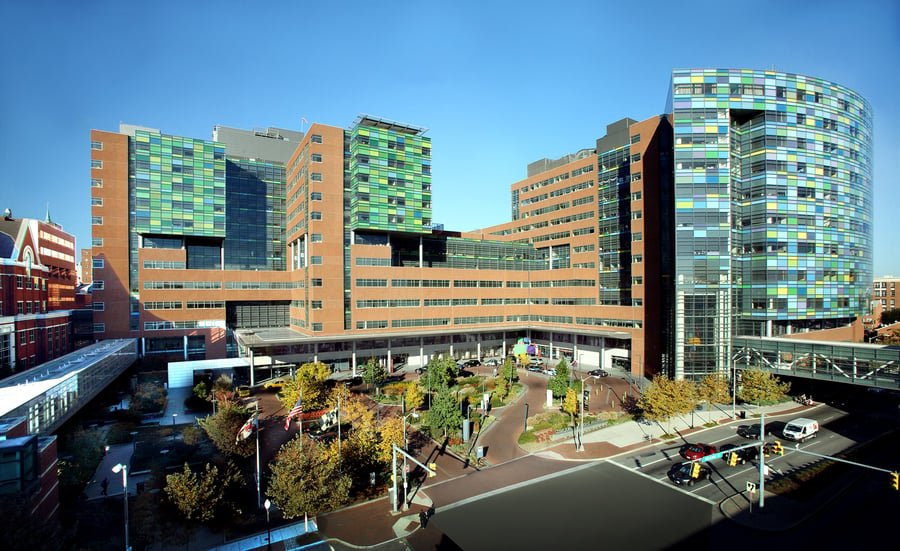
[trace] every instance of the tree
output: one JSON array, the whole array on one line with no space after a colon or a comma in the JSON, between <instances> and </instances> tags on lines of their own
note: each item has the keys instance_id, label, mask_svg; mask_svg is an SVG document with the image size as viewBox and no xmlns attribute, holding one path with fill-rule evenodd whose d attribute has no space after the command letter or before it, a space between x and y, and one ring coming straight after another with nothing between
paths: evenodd
<instances>
[{"instance_id":1,"label":"tree","mask_svg":"<svg viewBox=\"0 0 900 551\"><path fill-rule=\"evenodd\" d=\"M502 369L502 375L511 383L518 379L517 368L516 364L511 357L507 357L504 362Z\"/></svg>"},{"instance_id":2,"label":"tree","mask_svg":"<svg viewBox=\"0 0 900 551\"><path fill-rule=\"evenodd\" d=\"M339 473L339 465L336 455L329 453L330 446L303 446L300 440L300 434L282 446L272 466L272 476L266 493L281 510L285 518L289 519L299 517L305 514L313 515L338 508L348 503L351 484L350 475Z\"/></svg>"},{"instance_id":3,"label":"tree","mask_svg":"<svg viewBox=\"0 0 900 551\"><path fill-rule=\"evenodd\" d=\"M741 400L759 405L760 403L777 401L784 397L788 392L790 388L790 383L786 382L782 383L777 377L770 373L756 368L743 371L741 377L741 387L739 391L738 396Z\"/></svg>"},{"instance_id":4,"label":"tree","mask_svg":"<svg viewBox=\"0 0 900 551\"><path fill-rule=\"evenodd\" d=\"M199 398L205 400L209 394L206 382L204 381L199 381L193 388L193 394Z\"/></svg>"},{"instance_id":5,"label":"tree","mask_svg":"<svg viewBox=\"0 0 900 551\"><path fill-rule=\"evenodd\" d=\"M370 357L367 361L364 367L364 371L362 375L363 382L370 385L374 384L379 385L386 380L386 371L383 365L374 357Z\"/></svg>"},{"instance_id":6,"label":"tree","mask_svg":"<svg viewBox=\"0 0 900 551\"><path fill-rule=\"evenodd\" d=\"M392 456L393 444L402 448L404 443L403 422L400 418L392 417L382 423L378 428L379 440L377 446L377 459L384 464L390 464L392 460Z\"/></svg>"},{"instance_id":7,"label":"tree","mask_svg":"<svg viewBox=\"0 0 900 551\"><path fill-rule=\"evenodd\" d=\"M300 366L297 370L295 378L286 382L278 396L283 408L290 410L294 406L302 393L304 411L311 411L324 407L326 403L326 388L325 384L330 374L330 367L322 362L309 362Z\"/></svg>"},{"instance_id":8,"label":"tree","mask_svg":"<svg viewBox=\"0 0 900 551\"><path fill-rule=\"evenodd\" d=\"M697 399L702 402L706 403L710 406L713 402L720 403L725 402L730 398L729 385L725 378L720 374L710 374L703 378L697 385ZM711 411L712 407L708 407L708 423L711 422Z\"/></svg>"},{"instance_id":9,"label":"tree","mask_svg":"<svg viewBox=\"0 0 900 551\"><path fill-rule=\"evenodd\" d=\"M578 394L574 388L569 387L566 391L565 398L563 402L563 410L570 414L570 422L574 425L574 417L577 413L579 404L578 399Z\"/></svg>"},{"instance_id":10,"label":"tree","mask_svg":"<svg viewBox=\"0 0 900 551\"><path fill-rule=\"evenodd\" d=\"M404 396L405 407L407 411L413 411L421 407L424 402L425 397L419 386L416 382L411 382L406 385L406 389Z\"/></svg>"},{"instance_id":11,"label":"tree","mask_svg":"<svg viewBox=\"0 0 900 551\"><path fill-rule=\"evenodd\" d=\"M506 377L503 376L495 378L495 392L498 398L502 401L506 398L509 392L509 385Z\"/></svg>"},{"instance_id":12,"label":"tree","mask_svg":"<svg viewBox=\"0 0 900 551\"><path fill-rule=\"evenodd\" d=\"M570 385L568 364L563 357L560 361L556 369L556 374L549 380L548 387L552 392L554 397L558 398L565 396Z\"/></svg>"},{"instance_id":13,"label":"tree","mask_svg":"<svg viewBox=\"0 0 900 551\"><path fill-rule=\"evenodd\" d=\"M165 406L167 393L165 389L161 384L155 383L142 383L137 386L128 409L142 413L152 413L162 410Z\"/></svg>"},{"instance_id":14,"label":"tree","mask_svg":"<svg viewBox=\"0 0 900 551\"><path fill-rule=\"evenodd\" d=\"M233 381L231 377L225 374L221 374L216 380L212 387L211 394L211 399L217 403L221 401L232 400L234 399L234 392Z\"/></svg>"},{"instance_id":15,"label":"tree","mask_svg":"<svg viewBox=\"0 0 900 551\"><path fill-rule=\"evenodd\" d=\"M44 523L40 521L37 515L32 515L31 511L33 504L30 496L22 492L5 493L0 501L0 529L3 535L4 548L8 551L50 551L62 548L58 528L51 523Z\"/></svg>"},{"instance_id":16,"label":"tree","mask_svg":"<svg viewBox=\"0 0 900 551\"><path fill-rule=\"evenodd\" d=\"M59 459L59 483L63 491L74 491L79 494L94 474L103 456L105 443L103 436L98 430L79 430L66 438L64 448L71 457L67 460Z\"/></svg>"},{"instance_id":17,"label":"tree","mask_svg":"<svg viewBox=\"0 0 900 551\"><path fill-rule=\"evenodd\" d=\"M238 471L231 463L220 476L218 467L207 463L205 467L205 472L199 474L192 472L189 465L185 462L183 472L166 475L167 484L165 488L165 492L169 500L180 512L186 520L204 522L212 520L223 507L226 492L230 487L239 483L240 479Z\"/></svg>"},{"instance_id":18,"label":"tree","mask_svg":"<svg viewBox=\"0 0 900 551\"><path fill-rule=\"evenodd\" d=\"M450 390L448 386L440 386L431 408L426 415L426 423L432 430L441 432L445 438L449 432L457 430L461 428L463 418L459 406Z\"/></svg>"},{"instance_id":19,"label":"tree","mask_svg":"<svg viewBox=\"0 0 900 551\"><path fill-rule=\"evenodd\" d=\"M671 380L664 376L657 376L644 391L639 403L644 415L648 419L667 422L667 432L669 432L669 422L672 416L691 412L696 404L696 387L690 380Z\"/></svg>"},{"instance_id":20,"label":"tree","mask_svg":"<svg viewBox=\"0 0 900 551\"><path fill-rule=\"evenodd\" d=\"M253 413L248 409L233 402L224 402L216 414L197 419L199 424L220 451L224 453L244 457L249 457L254 453L255 447L251 437L241 441L235 441L239 431Z\"/></svg>"},{"instance_id":21,"label":"tree","mask_svg":"<svg viewBox=\"0 0 900 551\"><path fill-rule=\"evenodd\" d=\"M428 365L428 375L430 378L430 384L432 389L437 389L441 387L451 388L458 373L458 365L448 354L446 358L432 357Z\"/></svg>"}]
</instances>

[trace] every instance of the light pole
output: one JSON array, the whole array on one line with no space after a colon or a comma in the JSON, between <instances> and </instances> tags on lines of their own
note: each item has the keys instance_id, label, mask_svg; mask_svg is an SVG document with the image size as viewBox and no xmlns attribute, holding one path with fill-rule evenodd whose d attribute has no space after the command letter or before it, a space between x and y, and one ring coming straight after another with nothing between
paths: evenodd
<instances>
[{"instance_id":1,"label":"light pole","mask_svg":"<svg viewBox=\"0 0 900 551\"><path fill-rule=\"evenodd\" d=\"M407 449L408 445L407 440L407 433L406 426L407 418L410 417L417 419L419 418L419 414L416 412L411 412L411 413L403 416L403 427L404 447L404 451L408 451Z\"/></svg>"},{"instance_id":2,"label":"light pole","mask_svg":"<svg viewBox=\"0 0 900 551\"><path fill-rule=\"evenodd\" d=\"M175 425L177 414L178 413L174 413L172 414L173 422L173 428L172 441L174 445L175 439Z\"/></svg>"},{"instance_id":3,"label":"light pole","mask_svg":"<svg viewBox=\"0 0 900 551\"><path fill-rule=\"evenodd\" d=\"M112 472L117 473L121 472L122 474L124 495L124 517L125 539L125 550L130 551L129 539L128 506L128 494L127 471L127 466L123 464L117 464L112 468Z\"/></svg>"},{"instance_id":4,"label":"light pole","mask_svg":"<svg viewBox=\"0 0 900 551\"><path fill-rule=\"evenodd\" d=\"M267 531L267 549L271 549L271 538L270 523L270 519L269 515L271 504L270 500L267 498L264 503L264 507L266 511Z\"/></svg>"}]
</instances>

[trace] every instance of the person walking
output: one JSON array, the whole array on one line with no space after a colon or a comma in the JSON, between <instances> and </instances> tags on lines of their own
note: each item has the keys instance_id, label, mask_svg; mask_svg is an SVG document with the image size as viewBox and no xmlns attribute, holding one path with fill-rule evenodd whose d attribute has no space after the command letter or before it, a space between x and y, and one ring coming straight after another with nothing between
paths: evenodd
<instances>
[{"instance_id":1,"label":"person walking","mask_svg":"<svg viewBox=\"0 0 900 551\"><path fill-rule=\"evenodd\" d=\"M101 495L103 496L107 496L108 494L108 485L109 483L107 478L104 478L100 485L101 485Z\"/></svg>"}]
</instances>

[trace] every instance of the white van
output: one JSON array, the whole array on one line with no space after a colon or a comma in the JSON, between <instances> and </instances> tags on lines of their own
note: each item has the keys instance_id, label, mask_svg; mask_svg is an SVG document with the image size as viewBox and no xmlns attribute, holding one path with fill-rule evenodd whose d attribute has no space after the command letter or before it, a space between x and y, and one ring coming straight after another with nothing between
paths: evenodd
<instances>
[{"instance_id":1,"label":"white van","mask_svg":"<svg viewBox=\"0 0 900 551\"><path fill-rule=\"evenodd\" d=\"M814 420L806 418L797 418L787 423L783 430L783 436L787 439L802 442L810 438L814 438L817 434L819 430L818 422Z\"/></svg>"}]
</instances>

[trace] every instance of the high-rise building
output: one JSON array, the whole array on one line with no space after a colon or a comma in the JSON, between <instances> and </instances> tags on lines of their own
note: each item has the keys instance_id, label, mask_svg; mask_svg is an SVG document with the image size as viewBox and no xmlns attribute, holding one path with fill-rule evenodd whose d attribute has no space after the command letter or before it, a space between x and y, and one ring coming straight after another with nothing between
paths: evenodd
<instances>
[{"instance_id":1,"label":"high-rise building","mask_svg":"<svg viewBox=\"0 0 900 551\"><path fill-rule=\"evenodd\" d=\"M777 336L846 324L869 309L872 275L872 108L865 99L845 87L816 78L776 72L729 69L674 70L672 84L672 106L675 143L674 201L675 205L675 376L702 376L729 364L731 335Z\"/></svg>"},{"instance_id":2,"label":"high-rise building","mask_svg":"<svg viewBox=\"0 0 900 551\"><path fill-rule=\"evenodd\" d=\"M304 134L278 129L247 131L217 127L212 141L167 135L157 130L126 126L118 133L92 132L93 278L97 337L141 337L141 353L188 358L216 358L238 353L355 365L371 356L420 363L441 352L463 357L507 354L519 337L529 337L543 355L648 375L662 372L678 377L699 377L729 366L732 335L776 336L845 324L866 311L871 290L871 107L853 91L818 79L765 71L680 70L673 72L670 113L640 121L624 119L607 126L605 135L578 152L529 164L526 179L511 185L511 222L471 232L447 232L432 223L431 141L421 127L361 114L347 129L315 123Z\"/></svg>"}]
</instances>

